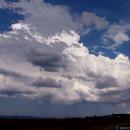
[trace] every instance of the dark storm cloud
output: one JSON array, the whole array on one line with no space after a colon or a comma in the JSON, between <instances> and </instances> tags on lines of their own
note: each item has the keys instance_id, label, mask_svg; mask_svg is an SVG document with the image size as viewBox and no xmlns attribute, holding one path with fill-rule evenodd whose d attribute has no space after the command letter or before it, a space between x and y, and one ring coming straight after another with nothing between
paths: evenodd
<instances>
[{"instance_id":1,"label":"dark storm cloud","mask_svg":"<svg viewBox=\"0 0 130 130\"><path fill-rule=\"evenodd\" d=\"M13 89L15 90L11 89L6 89L8 90L0 90L0 95L11 96L15 96L23 94L35 94L29 91L23 91L17 90Z\"/></svg>"},{"instance_id":2,"label":"dark storm cloud","mask_svg":"<svg viewBox=\"0 0 130 130\"><path fill-rule=\"evenodd\" d=\"M115 78L106 76L107 77L103 76L98 78L97 77L96 81L97 79L95 87L100 89L104 88L115 87L119 84L118 83Z\"/></svg>"},{"instance_id":3,"label":"dark storm cloud","mask_svg":"<svg viewBox=\"0 0 130 130\"><path fill-rule=\"evenodd\" d=\"M3 69L5 68L0 68L0 74L4 74L2 75L7 76L20 78L26 77L25 76L15 72L9 70Z\"/></svg>"},{"instance_id":4,"label":"dark storm cloud","mask_svg":"<svg viewBox=\"0 0 130 130\"><path fill-rule=\"evenodd\" d=\"M39 78L37 81L32 84L33 86L40 87L47 87L58 88L62 87L61 83L51 78L47 78L43 79L44 78Z\"/></svg>"},{"instance_id":5,"label":"dark storm cloud","mask_svg":"<svg viewBox=\"0 0 130 130\"><path fill-rule=\"evenodd\" d=\"M60 54L57 54L53 52L52 52L51 48L50 50L46 50L49 52L41 52L37 50L32 50L31 52L31 56L30 54L29 60L33 65L38 66L42 69L47 70L45 71L55 72L61 70L59 69L63 69L63 71L66 67L66 61L64 56L58 52Z\"/></svg>"}]
</instances>

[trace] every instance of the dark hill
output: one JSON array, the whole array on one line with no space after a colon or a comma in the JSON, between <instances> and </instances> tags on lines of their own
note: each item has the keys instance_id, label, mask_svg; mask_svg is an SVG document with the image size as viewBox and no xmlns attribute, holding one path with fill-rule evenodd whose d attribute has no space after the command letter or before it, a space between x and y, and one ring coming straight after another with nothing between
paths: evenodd
<instances>
[{"instance_id":1,"label":"dark hill","mask_svg":"<svg viewBox=\"0 0 130 130\"><path fill-rule=\"evenodd\" d=\"M115 115L111 115L98 117L94 116L95 117L78 118L74 118L56 119L45 119L32 117L20 116L16 116L12 117L8 116L1 116L0 119L0 130L130 130L130 115L128 114L119 114Z\"/></svg>"}]
</instances>

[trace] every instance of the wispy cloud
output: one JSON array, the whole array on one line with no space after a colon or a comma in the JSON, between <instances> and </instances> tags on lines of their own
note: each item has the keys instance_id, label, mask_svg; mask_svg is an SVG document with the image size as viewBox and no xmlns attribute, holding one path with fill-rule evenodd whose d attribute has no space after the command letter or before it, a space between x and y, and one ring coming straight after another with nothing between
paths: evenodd
<instances>
[{"instance_id":1,"label":"wispy cloud","mask_svg":"<svg viewBox=\"0 0 130 130\"><path fill-rule=\"evenodd\" d=\"M114 24L109 26L108 30L104 33L102 37L103 41L103 45L114 50L118 48L123 44L129 41L129 37L128 33L130 30L130 24L128 23L123 23L121 24Z\"/></svg>"}]
</instances>

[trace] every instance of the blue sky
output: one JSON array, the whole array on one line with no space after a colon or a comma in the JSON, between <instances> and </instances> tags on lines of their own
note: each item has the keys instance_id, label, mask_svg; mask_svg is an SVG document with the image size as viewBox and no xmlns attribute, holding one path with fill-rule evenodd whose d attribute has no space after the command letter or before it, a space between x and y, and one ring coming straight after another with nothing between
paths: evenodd
<instances>
[{"instance_id":1,"label":"blue sky","mask_svg":"<svg viewBox=\"0 0 130 130\"><path fill-rule=\"evenodd\" d=\"M130 113L129 92L130 88L129 84L130 72L130 25L130 8L129 10L130 0L111 0L107 1L101 0L74 0L13 0L1 0L0 3L0 81L0 115L24 115L48 117L69 117L101 115L116 113Z\"/></svg>"},{"instance_id":2,"label":"blue sky","mask_svg":"<svg viewBox=\"0 0 130 130\"><path fill-rule=\"evenodd\" d=\"M77 13L80 14L84 11L89 11L94 13L100 16L106 17L111 24L116 22L119 23L120 21L124 21L129 22L130 20L129 16L130 14L130 10L129 8L130 2L129 0L123 1L125 0L111 0L107 1L101 0L95 1L97 0L85 0L87 1L81 0L81 2L80 2L77 0L71 0L73 1L65 0L67 1L59 0L46 0L46 2L51 3L55 5L66 5L70 7L70 11L73 13ZM90 44L90 48L91 48L91 44L98 44L103 41L100 41L100 36L102 32L97 32L93 31L88 37L85 36L80 39L84 40L82 41ZM127 43L119 49L118 50L129 56L130 56L129 49L129 43ZM107 50L102 50L104 51L111 57L115 56L114 54ZM96 39L96 43L95 41Z\"/></svg>"},{"instance_id":3,"label":"blue sky","mask_svg":"<svg viewBox=\"0 0 130 130\"><path fill-rule=\"evenodd\" d=\"M70 0L72 1L66 0L45 0L46 2L51 3L55 5L65 5L70 7L70 11L73 13L77 12L76 13L80 14L84 11L89 11L95 13L100 16L106 17L111 24L116 22L119 23L120 21L124 21L129 22L130 20L129 16L130 14L130 8L129 10L130 1L128 0L111 0L107 1L101 0L95 1L97 0L81 0L80 2L77 0ZM85 36L82 38L83 42L87 42L93 44L99 44L101 42L99 38L100 38L100 32L92 32L92 35L91 35L87 37ZM129 49L129 45L128 43L121 48L118 50L120 51L129 56L130 56ZM107 51L109 50L104 50L109 56L113 57L114 54L110 54L112 53ZM95 40L96 38L96 42L94 42Z\"/></svg>"},{"instance_id":4,"label":"blue sky","mask_svg":"<svg viewBox=\"0 0 130 130\"><path fill-rule=\"evenodd\" d=\"M129 19L128 14L129 16L130 11L129 8L129 4L130 4L129 0L111 0L107 1L101 0L95 1L97 0L85 0L87 1L81 0L80 2L77 0L70 0L72 1L66 0L67 1L63 0L45 0L46 2L51 3L55 5L65 5L69 6L71 11L74 12L76 12L80 14L84 11L87 11L94 12L99 15L101 16L105 16L110 20L108 21L115 22L119 22L120 19Z\"/></svg>"},{"instance_id":5,"label":"blue sky","mask_svg":"<svg viewBox=\"0 0 130 130\"><path fill-rule=\"evenodd\" d=\"M17 22L19 20L25 18L23 16L16 13L11 10L7 9L0 9L0 16L2 20L0 23L0 31L2 32L11 30L10 29L10 25Z\"/></svg>"},{"instance_id":6,"label":"blue sky","mask_svg":"<svg viewBox=\"0 0 130 130\"><path fill-rule=\"evenodd\" d=\"M106 1L102 0L96 1L94 0L90 1L88 0L79 2L78 0L71 0L73 1L65 0L67 1L61 0L45 0L45 2L50 3L54 5L66 6L68 7L71 14L74 15L80 15L85 11L91 12L96 14L97 15L102 17L106 17L110 24L118 23L118 24L122 21L126 22L127 24L130 20L129 15L130 14L129 5L130 4L129 0L124 1L122 0L114 0ZM0 23L0 31L2 32L11 30L10 25L11 27L11 24L15 23L20 20L24 20L24 16L20 14L16 13L16 12L10 9L0 9L0 16L2 20ZM86 44L88 43L88 47L90 48L90 52L93 45L99 44L102 42L101 39L102 33L103 33L107 30L102 30L100 31L93 31L87 36L85 35L81 37L81 42L85 42L83 43ZM129 44L126 42L123 46L118 48L117 50L129 56L130 56L129 49ZM115 55L111 50L107 50L102 48L99 48L98 51L100 50L105 52L109 57L115 57ZM9 0L5 0L8 2L15 2L15 0L11 1ZM128 30L127 34L129 32ZM97 54L96 52L95 54ZM92 51L93 53L93 50Z\"/></svg>"}]
</instances>

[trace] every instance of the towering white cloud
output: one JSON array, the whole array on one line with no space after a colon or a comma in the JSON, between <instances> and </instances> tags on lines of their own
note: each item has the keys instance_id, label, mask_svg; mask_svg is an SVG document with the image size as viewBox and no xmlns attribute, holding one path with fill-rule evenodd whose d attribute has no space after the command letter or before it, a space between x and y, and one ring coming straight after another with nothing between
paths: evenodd
<instances>
[{"instance_id":1,"label":"towering white cloud","mask_svg":"<svg viewBox=\"0 0 130 130\"><path fill-rule=\"evenodd\" d=\"M80 37L77 33L80 29L80 34L85 33L85 34L92 29L96 29L98 30L106 28L108 24L107 20L91 13L85 12L80 16L73 18L66 7L56 6L46 3L41 0L34 0L28 1L27 0L21 1L8 4L5 6L12 9L25 16L25 19L16 23L11 26L12 31L0 34L0 96L15 96L19 95L23 97L40 100L45 100L46 98L50 98L48 100L53 102L68 103L66 104L85 101L86 102L96 102L119 103L128 102L130 99L129 93L130 85L129 87L130 81L129 82L130 75L130 62L127 56L120 54L114 59L100 55L96 56L90 53L87 47L80 43ZM120 36L116 36L115 40L128 40L121 32ZM84 25L86 27L83 29Z\"/></svg>"},{"instance_id":2,"label":"towering white cloud","mask_svg":"<svg viewBox=\"0 0 130 130\"><path fill-rule=\"evenodd\" d=\"M13 96L20 95L28 98L32 98L44 100L46 97L50 97L50 101L57 102L61 102L70 103L86 101L87 102L107 102L116 103L125 102L129 101L129 94L130 62L127 56L120 54L114 59L110 59L109 57L105 57L101 55L97 56L89 53L88 48L79 42L80 36L73 31L58 33L56 35L47 37L42 36L42 33L36 32L36 29L30 25L24 25L23 23L13 24L12 27L13 30L4 34L5 35L1 34L0 39L0 66L1 84L0 91L1 95L6 96ZM42 39L39 41L39 37Z\"/></svg>"}]
</instances>

